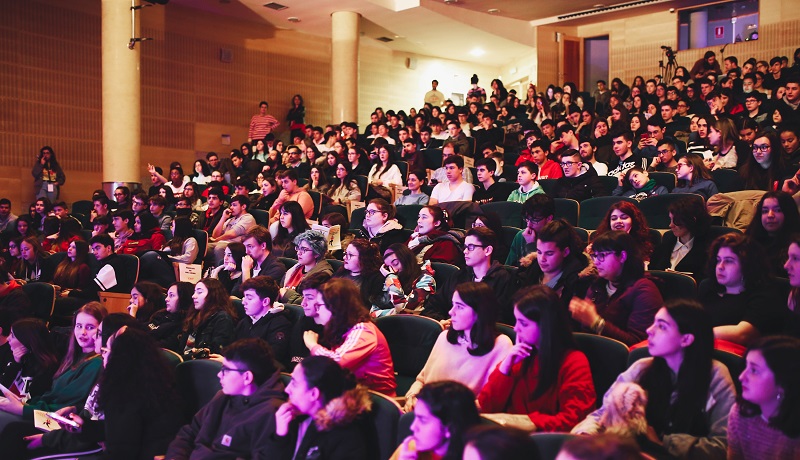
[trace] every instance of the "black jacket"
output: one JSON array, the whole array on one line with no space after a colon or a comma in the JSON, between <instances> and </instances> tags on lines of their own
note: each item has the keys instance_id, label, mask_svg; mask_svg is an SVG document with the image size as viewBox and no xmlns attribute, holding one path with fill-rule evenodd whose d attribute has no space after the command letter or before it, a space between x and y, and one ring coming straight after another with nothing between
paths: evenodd
<instances>
[{"instance_id":1,"label":"black jacket","mask_svg":"<svg viewBox=\"0 0 800 460\"><path fill-rule=\"evenodd\" d=\"M708 258L708 250L710 242L706 236L702 235L696 235L692 248L677 265L675 270L679 272L684 272L691 273L691 275L698 283L706 278L706 266ZM666 232L663 236L662 241L654 250L650 258L649 269L656 270L667 270L671 265L670 258L678 238L671 232Z\"/></svg>"},{"instance_id":2,"label":"black jacket","mask_svg":"<svg viewBox=\"0 0 800 460\"><path fill-rule=\"evenodd\" d=\"M588 166L588 170L582 174L576 177L562 177L557 179L553 194L554 198L566 198L573 199L579 202L591 198L610 195L604 187L594 167L584 163L585 166Z\"/></svg>"},{"instance_id":3,"label":"black jacket","mask_svg":"<svg viewBox=\"0 0 800 460\"><path fill-rule=\"evenodd\" d=\"M518 280L502 265L497 262L493 261L486 275L482 280L493 290L498 302L498 308L497 321L513 325L515 322L511 300L518 287ZM435 318L449 318L448 312L452 305L452 297L456 286L460 283L474 281L474 272L469 266L461 269L457 279L447 279L442 287L437 286L436 293L428 299L423 315Z\"/></svg>"},{"instance_id":4,"label":"black jacket","mask_svg":"<svg viewBox=\"0 0 800 460\"><path fill-rule=\"evenodd\" d=\"M288 360L288 356L291 328L291 323L284 311L279 311L266 314L261 318L254 325L251 317L247 316L240 320L235 329L235 340L246 338L260 338L268 342L272 349L275 359L286 367Z\"/></svg>"},{"instance_id":5,"label":"black jacket","mask_svg":"<svg viewBox=\"0 0 800 460\"><path fill-rule=\"evenodd\" d=\"M234 326L234 320L230 315L222 311L219 311L206 320L203 324L199 325L196 331L189 331L182 333L179 342L179 348L175 351L182 355L187 344L188 339L192 332L195 332L195 341L194 348L205 348L209 349L210 353L221 353L222 348L233 342L235 337Z\"/></svg>"}]
</instances>

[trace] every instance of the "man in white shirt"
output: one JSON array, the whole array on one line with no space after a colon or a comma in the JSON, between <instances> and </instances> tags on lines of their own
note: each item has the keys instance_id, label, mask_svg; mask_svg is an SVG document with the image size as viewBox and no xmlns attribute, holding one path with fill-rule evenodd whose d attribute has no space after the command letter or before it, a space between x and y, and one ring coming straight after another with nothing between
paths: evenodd
<instances>
[{"instance_id":1,"label":"man in white shirt","mask_svg":"<svg viewBox=\"0 0 800 460\"><path fill-rule=\"evenodd\" d=\"M430 104L435 107L441 107L445 100L445 96L442 92L438 91L438 81L434 79L431 83L432 89L425 94L424 98L424 102Z\"/></svg>"},{"instance_id":2,"label":"man in white shirt","mask_svg":"<svg viewBox=\"0 0 800 460\"><path fill-rule=\"evenodd\" d=\"M591 165L596 171L598 176L605 176L608 172L608 166L604 163L597 161L595 155L596 147L592 141L588 140L582 140L579 146L579 150L582 161Z\"/></svg>"},{"instance_id":3,"label":"man in white shirt","mask_svg":"<svg viewBox=\"0 0 800 460\"><path fill-rule=\"evenodd\" d=\"M431 205L436 205L440 203L456 201L472 201L472 197L474 192L474 187L463 179L464 161L460 155L453 155L444 160L444 165L447 181L437 184L433 189L429 203Z\"/></svg>"}]
</instances>

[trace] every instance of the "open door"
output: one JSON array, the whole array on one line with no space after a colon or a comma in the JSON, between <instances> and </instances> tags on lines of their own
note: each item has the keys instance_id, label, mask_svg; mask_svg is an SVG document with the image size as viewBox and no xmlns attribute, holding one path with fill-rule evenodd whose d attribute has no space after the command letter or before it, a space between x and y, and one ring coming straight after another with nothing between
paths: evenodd
<instances>
[{"instance_id":1,"label":"open door","mask_svg":"<svg viewBox=\"0 0 800 460\"><path fill-rule=\"evenodd\" d=\"M560 42L559 77L559 86L563 86L567 82L574 82L580 91L584 88L583 75L583 38L568 36L562 34Z\"/></svg>"}]
</instances>

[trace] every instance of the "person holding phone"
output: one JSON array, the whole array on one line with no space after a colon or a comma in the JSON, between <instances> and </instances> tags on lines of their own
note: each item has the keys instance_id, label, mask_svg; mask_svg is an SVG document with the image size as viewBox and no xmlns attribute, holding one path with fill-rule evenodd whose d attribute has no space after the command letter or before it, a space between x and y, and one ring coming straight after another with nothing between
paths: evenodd
<instances>
[{"instance_id":1,"label":"person holding phone","mask_svg":"<svg viewBox=\"0 0 800 460\"><path fill-rule=\"evenodd\" d=\"M34 192L36 197L47 197L52 203L58 199L60 191L60 187L64 185L66 177L61 167L56 159L53 149L49 146L44 146L40 150L35 163L32 169L32 175L34 178Z\"/></svg>"}]
</instances>

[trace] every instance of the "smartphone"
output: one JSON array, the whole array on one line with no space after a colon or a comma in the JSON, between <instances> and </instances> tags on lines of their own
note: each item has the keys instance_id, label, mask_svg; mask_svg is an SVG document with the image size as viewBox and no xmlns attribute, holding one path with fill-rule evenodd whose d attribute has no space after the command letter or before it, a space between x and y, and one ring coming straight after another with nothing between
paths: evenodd
<instances>
[{"instance_id":1,"label":"smartphone","mask_svg":"<svg viewBox=\"0 0 800 460\"><path fill-rule=\"evenodd\" d=\"M67 425L77 429L81 427L78 423L71 419L62 416L54 412L49 412L45 414L54 420L55 420L61 424Z\"/></svg>"}]
</instances>

